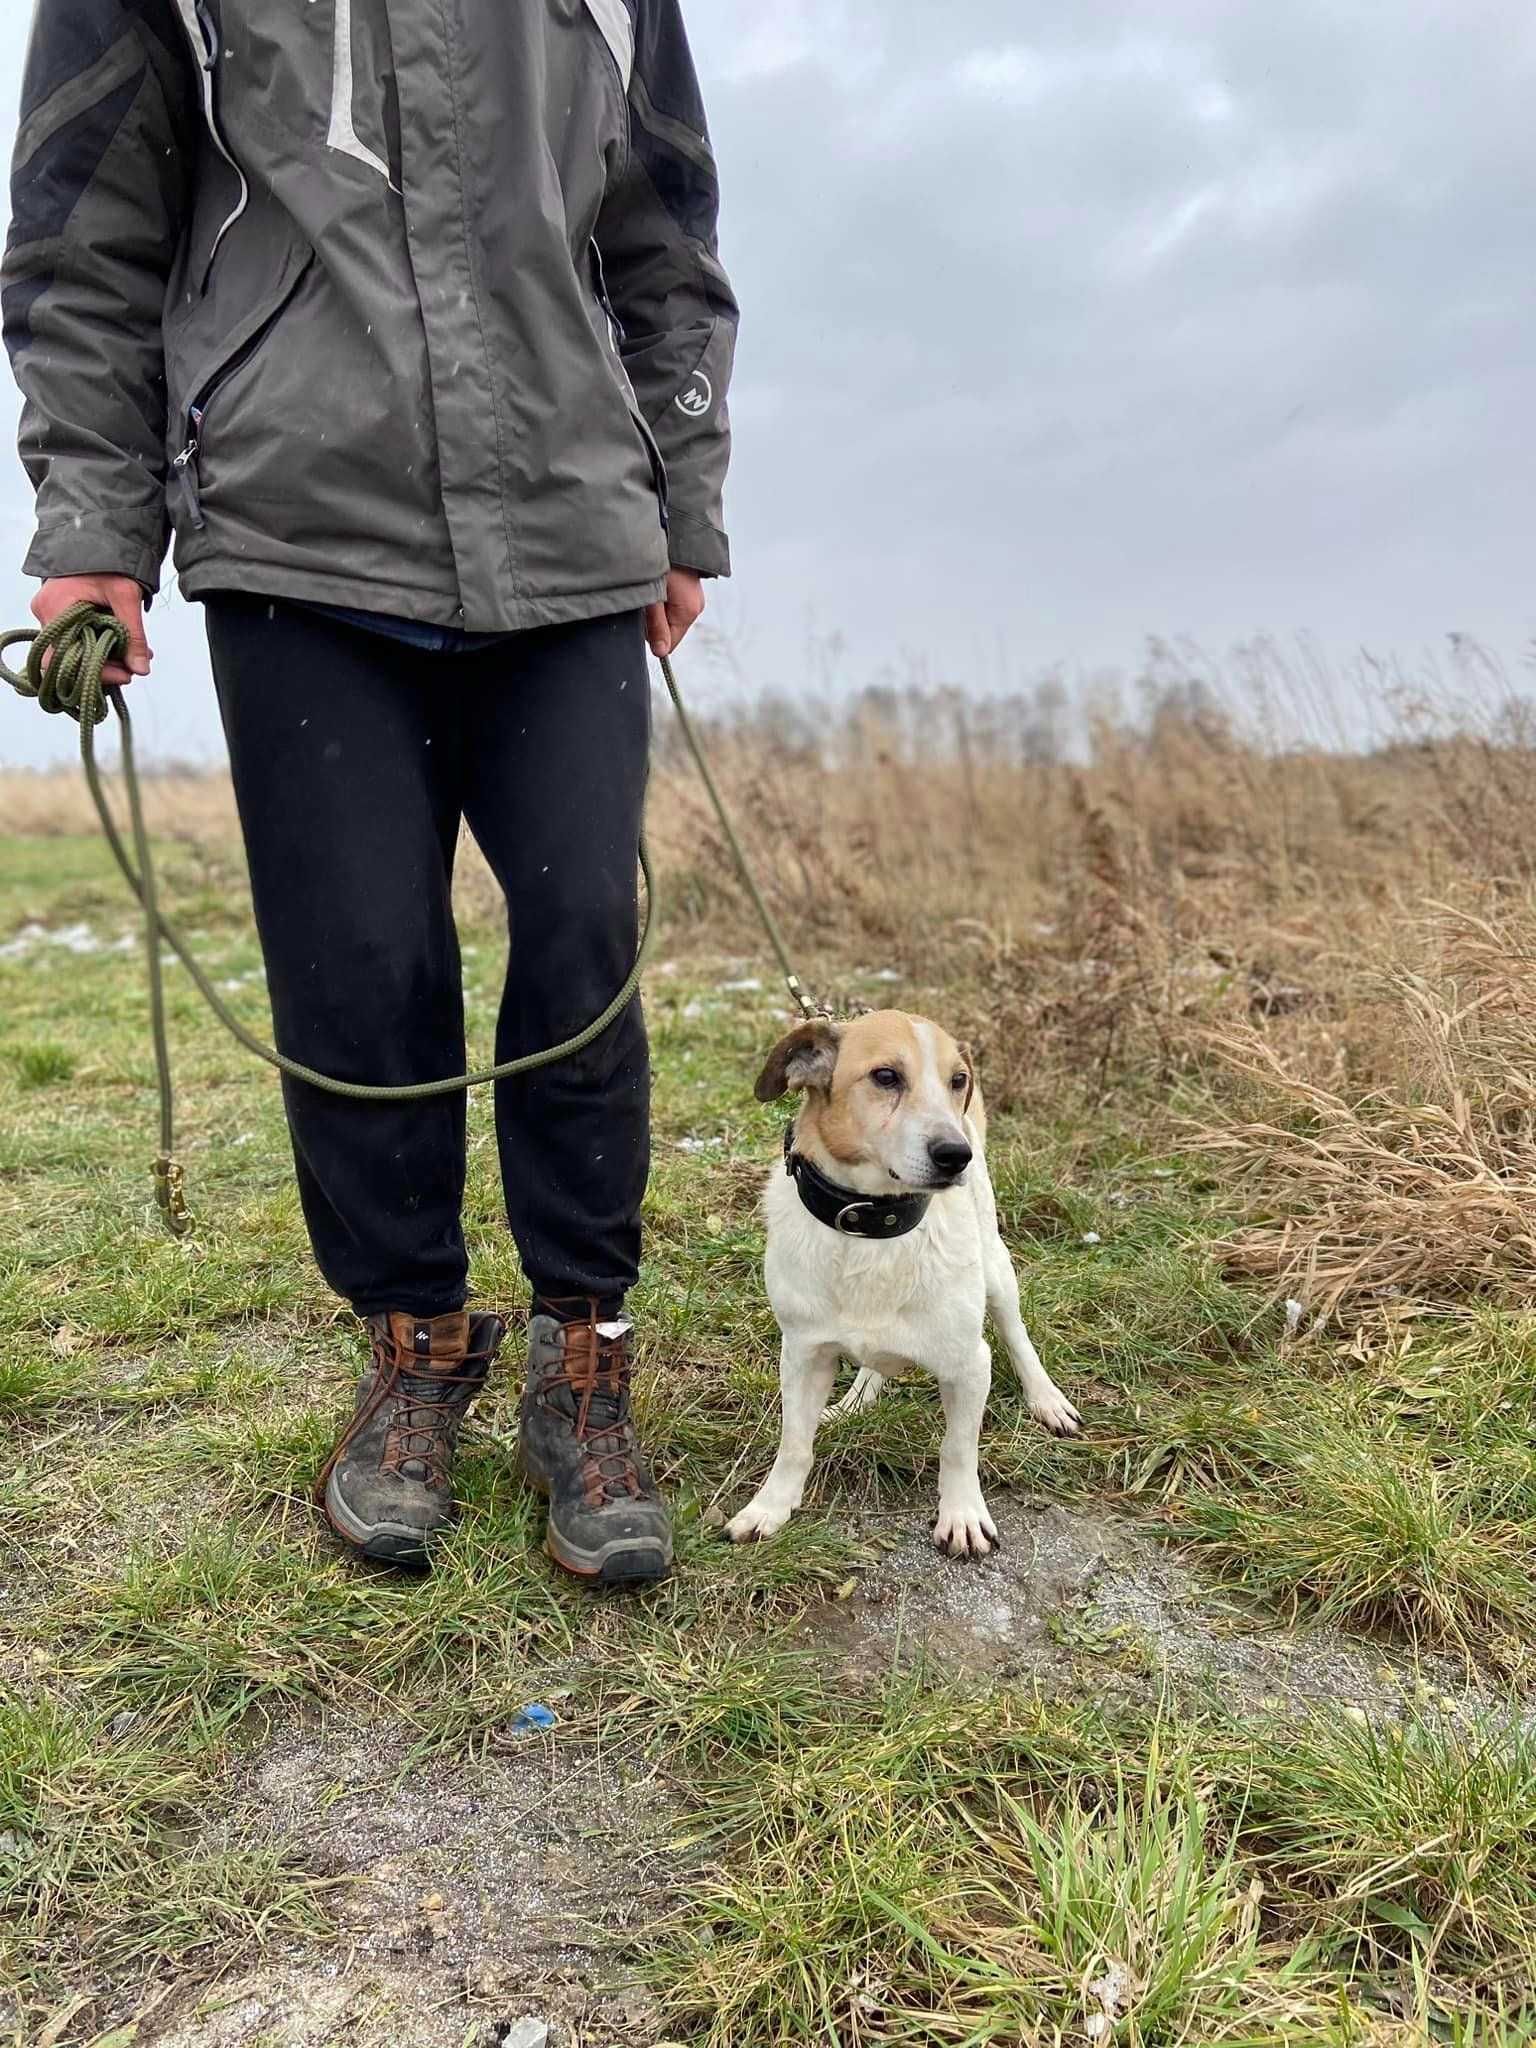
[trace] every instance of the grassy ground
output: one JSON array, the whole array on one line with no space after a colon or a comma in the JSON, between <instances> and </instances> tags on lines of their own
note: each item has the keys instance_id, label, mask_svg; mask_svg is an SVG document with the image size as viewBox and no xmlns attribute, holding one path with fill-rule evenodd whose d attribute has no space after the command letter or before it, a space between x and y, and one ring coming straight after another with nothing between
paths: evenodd
<instances>
[{"instance_id":1,"label":"grassy ground","mask_svg":"<svg viewBox=\"0 0 1536 2048\"><path fill-rule=\"evenodd\" d=\"M692 952L652 976L659 1146L640 1325L645 1428L680 1514L680 1571L639 1602L595 1602L558 1581L541 1556L538 1510L512 1472L513 1376L478 1409L463 1464L464 1523L430 1580L358 1571L320 1533L306 1495L359 1363L359 1342L308 1266L272 1078L223 1039L171 973L194 1239L171 1243L151 1215L152 1079L121 887L91 838L0 839L0 1547L0 1858L9 2036L19 2045L499 2041L510 2015L553 2011L583 2043L831 2044L1524 2042L1536 2038L1536 1734L1523 1709L1536 1641L1536 1321L1484 1299L1436 1310L1400 1297L1321 1326L1223 1274L1211 1253L1240 1206L1226 1160L1176 1139L1177 1076L1010 1110L996 1121L994 1175L1037 1343L1087 1418L1080 1444L1045 1439L1000 1379L983 1448L988 1487L1027 1537L993 1566L919 1565L940 1429L936 1402L918 1385L829 1433L808 1508L777 1545L733 1552L715 1530L761 1475L775 1441L775 1333L761 1292L756 1194L780 1131L749 1085L779 1020L773 994L734 986L754 970ZM200 843L166 848L173 909L249 1016L263 1017L259 962L229 857ZM1176 1541L1188 1572L1183 1622L1106 1620L1104 1568L1047 1586L1043 1531L1068 1528L1098 1545ZM555 1816L540 1881L587 1901L584 1928L528 1948L554 1908L493 1922L486 1889L543 1802ZM469 1204L477 1294L519 1303L483 1103L475 1110ZM1315 1684L1245 1684L1189 1649L1208 1637L1314 1657ZM472 1033L488 1042L502 954L494 929L472 922L466 964ZM453 1882L418 1897L412 1840L358 1848L368 1808L431 1840ZM279 1826L252 1799L297 1742L321 1761ZM453 1861L477 1820L440 1812L454 1785L508 1800L496 1839ZM560 1713L529 1779L515 1716L533 1698ZM947 994L857 979L848 987L942 1013ZM415 1929L381 1955L358 1931L405 1912ZM327 1971L355 2006L278 1995ZM371 1755L367 1797L335 1760L343 1737ZM648 1806L660 1833L612 1822L607 1802Z\"/></svg>"}]
</instances>

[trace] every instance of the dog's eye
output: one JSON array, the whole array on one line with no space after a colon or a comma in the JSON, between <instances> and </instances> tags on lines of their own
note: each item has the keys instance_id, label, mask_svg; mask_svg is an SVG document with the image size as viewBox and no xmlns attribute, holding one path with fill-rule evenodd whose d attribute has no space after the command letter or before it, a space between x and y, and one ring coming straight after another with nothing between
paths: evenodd
<instances>
[{"instance_id":1,"label":"dog's eye","mask_svg":"<svg viewBox=\"0 0 1536 2048\"><path fill-rule=\"evenodd\" d=\"M969 1076L965 1071L956 1072L952 1080L952 1089L956 1092L963 1092L969 1084Z\"/></svg>"},{"instance_id":2,"label":"dog's eye","mask_svg":"<svg viewBox=\"0 0 1536 2048\"><path fill-rule=\"evenodd\" d=\"M886 1090L898 1090L902 1085L902 1076L898 1070L888 1067L883 1067L872 1070L870 1078L877 1087Z\"/></svg>"}]
</instances>

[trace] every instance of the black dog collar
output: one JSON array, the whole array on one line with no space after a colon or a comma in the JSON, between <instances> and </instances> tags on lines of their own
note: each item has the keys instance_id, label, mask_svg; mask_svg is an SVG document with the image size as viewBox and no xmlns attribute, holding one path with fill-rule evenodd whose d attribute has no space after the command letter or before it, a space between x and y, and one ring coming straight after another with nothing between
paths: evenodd
<instances>
[{"instance_id":1,"label":"black dog collar","mask_svg":"<svg viewBox=\"0 0 1536 2048\"><path fill-rule=\"evenodd\" d=\"M926 1194L906 1194L882 1198L865 1196L837 1185L793 1147L793 1125L785 1131L784 1148L787 1174L795 1181L800 1200L812 1217L841 1234L869 1240L888 1241L910 1234L922 1222L933 1198Z\"/></svg>"}]
</instances>

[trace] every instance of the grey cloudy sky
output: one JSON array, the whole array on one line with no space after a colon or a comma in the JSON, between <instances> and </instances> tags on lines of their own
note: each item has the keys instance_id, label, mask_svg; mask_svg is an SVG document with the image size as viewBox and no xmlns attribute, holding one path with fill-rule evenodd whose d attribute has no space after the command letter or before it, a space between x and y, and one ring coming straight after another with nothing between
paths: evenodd
<instances>
[{"instance_id":1,"label":"grey cloudy sky","mask_svg":"<svg viewBox=\"0 0 1536 2048\"><path fill-rule=\"evenodd\" d=\"M688 11L725 183L724 251L744 305L731 514L739 574L715 606L751 680L794 678L809 646L842 635L841 676L858 684L894 662L990 688L1055 665L1130 667L1148 634L1192 635L1213 649L1260 631L1414 653L1453 629L1479 633L1517 666L1536 632L1536 235L1536 15L1520 0L1288 0L1284 7L1233 6L1230 0L867 0L692 0ZM159 751L211 749L216 736L193 608L172 600L157 615L162 671L138 697ZM25 491L13 467L0 480L0 612L24 617ZM0 758L40 759L71 741L0 702ZM26 26L13 7L0 25L0 104L9 129Z\"/></svg>"}]
</instances>

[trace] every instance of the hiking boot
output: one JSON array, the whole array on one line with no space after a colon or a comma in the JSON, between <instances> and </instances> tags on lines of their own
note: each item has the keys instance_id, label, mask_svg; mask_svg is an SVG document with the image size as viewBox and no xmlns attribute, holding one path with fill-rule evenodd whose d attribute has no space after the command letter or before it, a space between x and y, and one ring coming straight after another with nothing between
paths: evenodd
<instances>
[{"instance_id":1,"label":"hiking boot","mask_svg":"<svg viewBox=\"0 0 1536 2048\"><path fill-rule=\"evenodd\" d=\"M671 1569L673 1550L670 1519L639 1449L631 1406L632 1331L626 1322L598 1322L595 1307L590 1320L564 1323L538 1313L530 1320L527 1382L521 1406L520 1452L526 1476L549 1501L547 1551L566 1571L605 1587L641 1584L662 1580Z\"/></svg>"},{"instance_id":2,"label":"hiking boot","mask_svg":"<svg viewBox=\"0 0 1536 2048\"><path fill-rule=\"evenodd\" d=\"M452 1475L458 1437L468 1407L484 1384L507 1328L497 1315L459 1312L425 1319L393 1310L366 1319L372 1342L372 1362L360 1381L354 1414L325 1469L318 1494L331 1529L347 1544L374 1561L419 1566L429 1562L432 1542L455 1518Z\"/></svg>"}]
</instances>

